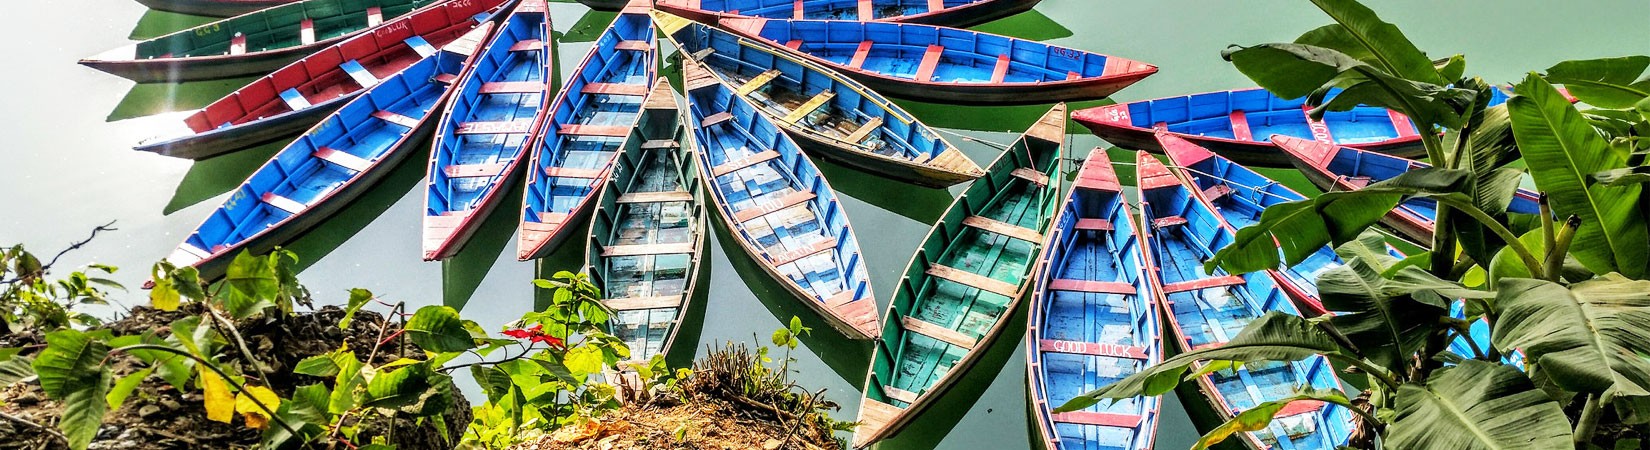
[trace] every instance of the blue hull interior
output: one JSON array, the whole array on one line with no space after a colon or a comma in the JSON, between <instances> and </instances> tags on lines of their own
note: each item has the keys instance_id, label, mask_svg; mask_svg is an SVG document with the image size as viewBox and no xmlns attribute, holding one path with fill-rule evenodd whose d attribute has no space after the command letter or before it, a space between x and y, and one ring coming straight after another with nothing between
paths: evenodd
<instances>
[{"instance_id":1,"label":"blue hull interior","mask_svg":"<svg viewBox=\"0 0 1650 450\"><path fill-rule=\"evenodd\" d=\"M801 18L811 19L860 20L880 20L930 12L929 0L872 0L871 17L859 17L859 0L803 0ZM796 0L701 0L699 8L708 11L778 19L797 19ZM992 0L943 0L943 6L947 9L970 4L987 2Z\"/></svg>"},{"instance_id":2,"label":"blue hull interior","mask_svg":"<svg viewBox=\"0 0 1650 450\"><path fill-rule=\"evenodd\" d=\"M1202 265L1219 249L1231 243L1232 233L1220 225L1213 212L1194 199L1186 188L1178 184L1142 191L1142 222L1156 229L1149 240L1163 286L1228 275L1220 271L1205 276ZM1166 307L1175 319L1185 346L1195 348L1224 343L1265 312L1274 311L1298 315L1298 311L1268 275L1258 272L1243 275L1244 284L1197 289L1168 293ZM1298 385L1322 389L1341 389L1340 384L1326 358L1314 357L1302 361L1245 365L1242 369L1217 371L1207 377L1217 392L1208 392L1212 400L1222 402L1233 411L1243 411L1266 401L1292 396ZM1350 430L1351 413L1338 405L1324 404L1318 410L1275 419L1267 429L1251 433L1263 443L1277 449L1327 449L1346 444ZM1153 223L1159 219L1184 218L1185 223L1160 227Z\"/></svg>"},{"instance_id":3,"label":"blue hull interior","mask_svg":"<svg viewBox=\"0 0 1650 450\"><path fill-rule=\"evenodd\" d=\"M885 98L852 80L818 66L777 54L774 50L755 46L729 32L695 23L678 31L673 37L686 53L696 54L706 49L713 50L700 61L723 79L737 86L760 77L771 70L778 70L779 74L749 94L747 98L760 106L759 110L775 120L783 120L799 108L806 108L812 99L829 91L833 97L793 123L822 140L842 142L851 140L855 150L904 160L920 164L931 160L950 147L937 134ZM873 131L867 132L859 128L868 124L881 124Z\"/></svg>"},{"instance_id":4,"label":"blue hull interior","mask_svg":"<svg viewBox=\"0 0 1650 450\"><path fill-rule=\"evenodd\" d=\"M1350 148L1340 147L1326 168L1333 176L1344 177L1358 183L1371 184L1389 179L1410 170L1431 167L1429 164L1389 155ZM1435 200L1422 198L1411 198L1402 203L1397 207L1407 213L1432 221L1436 216L1437 206ZM1521 188L1507 207L1509 212L1524 214L1539 214L1538 194Z\"/></svg>"},{"instance_id":5,"label":"blue hull interior","mask_svg":"<svg viewBox=\"0 0 1650 450\"><path fill-rule=\"evenodd\" d=\"M1058 240L1048 250L1049 267L1040 281L1042 297L1035 300L1037 339L1137 348L1144 359L1049 351L1037 342L1031 357L1035 365L1031 389L1047 391L1033 394L1034 398L1046 398L1045 407L1052 408L1092 390L1102 388L1161 361L1161 331L1150 282L1143 277L1139 238L1120 192L1074 188L1054 231ZM1133 427L1052 420L1047 410L1038 413L1054 432L1061 450L1148 449L1153 441L1160 398L1153 396L1098 403L1081 411L1142 419ZM1051 289L1052 280L1122 283L1136 288L1135 294L1125 294ZM1082 219L1107 220L1115 231L1076 228Z\"/></svg>"},{"instance_id":6,"label":"blue hull interior","mask_svg":"<svg viewBox=\"0 0 1650 450\"><path fill-rule=\"evenodd\" d=\"M1310 140L1314 139L1314 131L1303 106L1306 98L1282 99L1263 89L1253 89L1223 91L1134 102L1127 105L1132 126L1148 129L1161 122L1170 131L1183 134L1264 143L1276 134ZM1326 113L1322 121L1334 143L1344 145L1379 143L1402 137L1399 128L1403 126L1412 136L1418 129L1412 120L1404 118L1402 123L1396 122L1386 108L1360 105L1348 111ZM1496 89L1491 106L1504 103L1508 95ZM1330 93L1328 99L1340 92L1336 90Z\"/></svg>"},{"instance_id":7,"label":"blue hull interior","mask_svg":"<svg viewBox=\"0 0 1650 450\"><path fill-rule=\"evenodd\" d=\"M387 164L378 164L407 146L406 139L438 105L449 86L435 80L438 75L456 76L463 72L466 56L441 51L387 78L332 114L278 153L243 184L184 243L214 253L225 248L233 248L262 233L290 222L372 171L388 170Z\"/></svg>"},{"instance_id":8,"label":"blue hull interior","mask_svg":"<svg viewBox=\"0 0 1650 450\"><path fill-rule=\"evenodd\" d=\"M619 148L638 118L646 93L650 91L656 78L657 49L653 42L655 32L649 17L642 14L619 14L613 23L596 41L590 53L562 87L535 136L530 177L526 189L523 223L559 226L594 194L599 185L597 173L605 172L610 167Z\"/></svg>"},{"instance_id":9,"label":"blue hull interior","mask_svg":"<svg viewBox=\"0 0 1650 450\"><path fill-rule=\"evenodd\" d=\"M921 81L973 84L1026 84L1054 82L1108 75L1106 71L1108 56L1094 53L1052 46L1042 43L960 29L925 25L843 21L800 21L771 20L765 23L759 35L777 45L794 45L797 50L832 62L849 70L857 69L906 80L916 79L925 56L931 46L943 47L930 78ZM999 59L1007 56L1002 76L997 76ZM868 49L862 57L857 56L863 43L869 43Z\"/></svg>"},{"instance_id":10,"label":"blue hull interior","mask_svg":"<svg viewBox=\"0 0 1650 450\"><path fill-rule=\"evenodd\" d=\"M1212 156L1187 167L1189 178L1197 189L1201 190L1220 215L1236 230L1258 223L1262 212L1268 207L1278 204L1307 199L1303 195L1250 169L1218 155ZM1342 261L1330 245L1325 245L1301 262L1278 270L1288 282L1314 298L1318 295L1316 281L1319 274L1342 265Z\"/></svg>"},{"instance_id":11,"label":"blue hull interior","mask_svg":"<svg viewBox=\"0 0 1650 450\"><path fill-rule=\"evenodd\" d=\"M543 12L519 12L509 16L490 43L477 58L472 71L460 82L448 107L447 119L438 126L429 174L426 216L437 216L474 211L498 189L510 175L509 170L525 155L531 125L536 118L549 88L549 21ZM532 83L541 86L536 92L521 88L503 90L485 89L491 83ZM512 128L478 126L510 123ZM537 41L539 45L514 46Z\"/></svg>"}]
</instances>

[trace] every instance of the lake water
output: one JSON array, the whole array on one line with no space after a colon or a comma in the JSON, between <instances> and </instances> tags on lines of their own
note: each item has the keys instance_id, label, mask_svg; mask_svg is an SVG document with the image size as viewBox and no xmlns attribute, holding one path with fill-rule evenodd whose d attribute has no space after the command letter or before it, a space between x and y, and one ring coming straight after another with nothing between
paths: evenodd
<instances>
[{"instance_id":1,"label":"lake water","mask_svg":"<svg viewBox=\"0 0 1650 450\"><path fill-rule=\"evenodd\" d=\"M199 107L244 83L245 79L170 85L140 85L76 65L75 60L145 37L199 23L202 19L150 12L130 0L37 0L8 3L12 25L0 31L13 63L0 77L0 128L7 139L0 156L0 244L23 243L47 257L111 219L120 229L63 258L63 270L93 261L122 267L115 279L136 287L147 275L150 264L166 254L280 145L272 145L198 163L131 151L130 146L154 133L149 130L180 115L162 113ZM445 263L420 262L422 164L404 165L349 210L288 246L303 257L302 280L325 302L342 302L347 288L360 287L415 306L446 303L494 330L535 306L531 278L578 266L583 248L567 248L536 264L514 259L514 208L500 208L461 255ZM1162 72L1116 95L1122 101L1251 86L1217 54L1228 45L1286 41L1330 20L1304 0L1190 1L1044 0L1035 11L989 25L983 29L1154 63ZM1562 60L1650 53L1650 4L1641 0L1491 0L1469 1L1384 0L1370 3L1436 57L1465 53L1470 71L1494 82L1510 82ZM761 340L795 314L819 331L795 353L801 385L830 390L829 398L843 405L838 418L853 420L870 346L845 340L790 298L718 229L708 261L708 295L690 315L682 345ZM881 449L1023 449L1029 445L1022 327L1016 326L950 394L912 426ZM950 201L949 192L908 187L837 167L824 168L861 236L874 284L884 303L918 242ZM924 121L985 141L1005 143L1047 107L975 108L905 104ZM552 9L564 74L589 47L588 39L612 18L571 3L554 3ZM1163 448L1186 448L1199 434L1173 395L1166 402L1159 440ZM996 156L991 146L949 137L983 166ZM1073 134L1069 149L1078 156L1102 142L1089 134ZM1312 192L1300 178L1283 171L1269 171L1295 187ZM117 296L129 304L144 303L141 290Z\"/></svg>"}]
</instances>

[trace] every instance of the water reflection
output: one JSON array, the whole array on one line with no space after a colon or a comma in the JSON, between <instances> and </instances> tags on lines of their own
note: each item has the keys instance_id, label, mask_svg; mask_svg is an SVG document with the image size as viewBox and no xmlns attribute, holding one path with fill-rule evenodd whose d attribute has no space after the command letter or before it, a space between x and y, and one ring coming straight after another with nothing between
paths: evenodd
<instances>
[{"instance_id":1,"label":"water reflection","mask_svg":"<svg viewBox=\"0 0 1650 450\"><path fill-rule=\"evenodd\" d=\"M178 185L172 197L163 209L162 213L168 215L230 191L245 182L247 178L279 151L287 145L288 141L282 140L195 162L190 167Z\"/></svg>"},{"instance_id":2,"label":"water reflection","mask_svg":"<svg viewBox=\"0 0 1650 450\"><path fill-rule=\"evenodd\" d=\"M496 206L482 221L460 251L449 258L440 262L442 275L442 304L463 311L502 254L514 255L514 232L519 222L520 213L517 206L521 204L522 192L519 186L524 174L519 169L502 188L504 194ZM420 182L420 189L426 185Z\"/></svg>"}]
</instances>

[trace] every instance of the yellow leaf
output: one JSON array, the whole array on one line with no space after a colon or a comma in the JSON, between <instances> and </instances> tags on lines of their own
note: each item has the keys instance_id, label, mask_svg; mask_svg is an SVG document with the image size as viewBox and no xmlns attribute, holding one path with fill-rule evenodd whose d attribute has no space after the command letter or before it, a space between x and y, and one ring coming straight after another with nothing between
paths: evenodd
<instances>
[{"instance_id":1,"label":"yellow leaf","mask_svg":"<svg viewBox=\"0 0 1650 450\"><path fill-rule=\"evenodd\" d=\"M245 386L245 389L235 398L235 411L241 414L245 420L248 427L261 430L267 428L270 418L265 410L257 405L260 403L272 411L278 410L280 403L279 396L267 388L260 386Z\"/></svg>"},{"instance_id":2,"label":"yellow leaf","mask_svg":"<svg viewBox=\"0 0 1650 450\"><path fill-rule=\"evenodd\" d=\"M215 372L199 366L199 379L204 391L204 406L206 410L208 419L225 423L230 423L233 419L235 400L227 382Z\"/></svg>"},{"instance_id":3,"label":"yellow leaf","mask_svg":"<svg viewBox=\"0 0 1650 450\"><path fill-rule=\"evenodd\" d=\"M172 311L178 308L180 301L180 294L174 287L171 281L156 277L155 282L155 286L150 292L150 297L152 305L156 308L165 311Z\"/></svg>"}]
</instances>

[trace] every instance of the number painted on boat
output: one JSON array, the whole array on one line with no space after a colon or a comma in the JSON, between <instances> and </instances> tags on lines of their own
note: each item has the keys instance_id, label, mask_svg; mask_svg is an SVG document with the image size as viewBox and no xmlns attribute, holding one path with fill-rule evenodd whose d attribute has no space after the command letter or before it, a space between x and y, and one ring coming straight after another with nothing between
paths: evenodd
<instances>
[{"instance_id":1,"label":"number painted on boat","mask_svg":"<svg viewBox=\"0 0 1650 450\"><path fill-rule=\"evenodd\" d=\"M1126 122L1130 121L1130 115L1128 109L1125 107L1118 107L1114 108L1108 108L1105 113L1110 121L1115 122Z\"/></svg>"},{"instance_id":2,"label":"number painted on boat","mask_svg":"<svg viewBox=\"0 0 1650 450\"><path fill-rule=\"evenodd\" d=\"M241 201L245 199L247 192L238 190L225 202L224 209L227 210L234 210Z\"/></svg>"},{"instance_id":3,"label":"number painted on boat","mask_svg":"<svg viewBox=\"0 0 1650 450\"><path fill-rule=\"evenodd\" d=\"M1050 53L1055 56L1061 57L1066 59L1077 60L1083 56L1083 52L1076 50L1058 47L1050 47Z\"/></svg>"},{"instance_id":4,"label":"number painted on boat","mask_svg":"<svg viewBox=\"0 0 1650 450\"><path fill-rule=\"evenodd\" d=\"M195 29L193 33L197 36L207 36L222 30L221 29L221 24L217 23L213 23L208 26L202 26Z\"/></svg>"}]
</instances>

